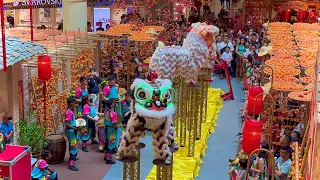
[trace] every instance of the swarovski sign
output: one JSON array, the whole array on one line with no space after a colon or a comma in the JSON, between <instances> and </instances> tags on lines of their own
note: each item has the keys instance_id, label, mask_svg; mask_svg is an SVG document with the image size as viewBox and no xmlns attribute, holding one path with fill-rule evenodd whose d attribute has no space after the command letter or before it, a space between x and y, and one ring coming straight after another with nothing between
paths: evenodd
<instances>
[{"instance_id":1,"label":"swarovski sign","mask_svg":"<svg viewBox=\"0 0 320 180\"><path fill-rule=\"evenodd\" d=\"M62 0L32 0L32 4L35 5L57 5L62 4ZM18 2L13 2L13 6L18 6L19 4L23 6L29 5L30 3L30 1L25 1L20 3Z\"/></svg>"}]
</instances>

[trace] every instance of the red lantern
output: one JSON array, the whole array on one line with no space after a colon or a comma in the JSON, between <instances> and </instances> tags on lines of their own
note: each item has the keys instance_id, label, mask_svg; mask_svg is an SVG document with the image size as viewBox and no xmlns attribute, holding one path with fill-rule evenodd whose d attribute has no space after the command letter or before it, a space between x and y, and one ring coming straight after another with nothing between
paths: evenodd
<instances>
[{"instance_id":1,"label":"red lantern","mask_svg":"<svg viewBox=\"0 0 320 180\"><path fill-rule=\"evenodd\" d=\"M263 124L261 122L249 120L246 120L245 123L243 131L242 146L242 148L245 152L249 154L255 150L260 148L261 139L262 131Z\"/></svg>"},{"instance_id":2,"label":"red lantern","mask_svg":"<svg viewBox=\"0 0 320 180\"><path fill-rule=\"evenodd\" d=\"M46 81L44 80L49 80L51 77L51 63L50 56L46 55L43 55L38 57L38 75L39 79L43 80Z\"/></svg>"},{"instance_id":3,"label":"red lantern","mask_svg":"<svg viewBox=\"0 0 320 180\"><path fill-rule=\"evenodd\" d=\"M257 96L262 93L263 93L263 91L262 87L258 86L252 86L249 91L248 96L248 103L247 110L249 114L256 115L260 114L262 111L262 109L263 95Z\"/></svg>"},{"instance_id":4,"label":"red lantern","mask_svg":"<svg viewBox=\"0 0 320 180\"><path fill-rule=\"evenodd\" d=\"M299 11L297 14L297 21L299 22L303 22L304 18L305 20L306 12L304 11Z\"/></svg>"}]
</instances>

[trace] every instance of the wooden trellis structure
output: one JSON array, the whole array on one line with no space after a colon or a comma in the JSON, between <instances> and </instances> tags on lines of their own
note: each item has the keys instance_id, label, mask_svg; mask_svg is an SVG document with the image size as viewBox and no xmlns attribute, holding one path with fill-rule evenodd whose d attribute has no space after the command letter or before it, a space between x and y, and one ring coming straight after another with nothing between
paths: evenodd
<instances>
[{"instance_id":1,"label":"wooden trellis structure","mask_svg":"<svg viewBox=\"0 0 320 180\"><path fill-rule=\"evenodd\" d=\"M148 64L143 61L152 56L155 49L158 37L162 33L160 32L153 40L147 41L130 40L130 33L117 34L99 33L91 36L93 37L100 38L100 42L98 42L98 50L100 53L100 57L97 59L100 59L99 71L101 72L101 77L106 78L110 72L110 61L112 60L115 67L113 67L114 71L113 73L117 76L118 84L124 88L129 89L131 83L134 79L134 71L138 65L145 67L144 69L144 73L147 73L148 69ZM139 63L135 62L138 58Z\"/></svg>"},{"instance_id":2,"label":"wooden trellis structure","mask_svg":"<svg viewBox=\"0 0 320 180\"><path fill-rule=\"evenodd\" d=\"M29 109L35 113L38 123L43 127L47 128L47 133L57 133L57 125L63 122L65 109L66 109L66 101L69 91L76 88L78 80L82 75L88 75L88 71L93 65L93 49L95 48L96 44L84 37L78 36L71 42L69 41L63 46L59 48L56 47L46 52L51 58L52 77L47 82L46 92L43 91L43 82L37 78L37 56L34 57L22 63L23 69L28 76L26 83L28 84L29 92ZM44 100L44 93L46 94L46 122L44 122L44 114L43 110Z\"/></svg>"}]
</instances>

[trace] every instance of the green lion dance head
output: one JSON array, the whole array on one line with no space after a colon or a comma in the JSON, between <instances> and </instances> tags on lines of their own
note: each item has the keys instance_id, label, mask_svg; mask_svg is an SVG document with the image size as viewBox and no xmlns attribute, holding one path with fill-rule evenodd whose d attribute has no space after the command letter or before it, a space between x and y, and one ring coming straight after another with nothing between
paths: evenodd
<instances>
[{"instance_id":1,"label":"green lion dance head","mask_svg":"<svg viewBox=\"0 0 320 180\"><path fill-rule=\"evenodd\" d=\"M154 85L144 80L140 79L135 79L131 86L131 90L133 93L133 97L136 103L135 103L134 107L136 111L139 115L143 117L156 118L162 118L166 117L171 116L175 113L175 108L173 103L174 99L174 90L172 86L172 82L167 79L157 79Z\"/></svg>"}]
</instances>

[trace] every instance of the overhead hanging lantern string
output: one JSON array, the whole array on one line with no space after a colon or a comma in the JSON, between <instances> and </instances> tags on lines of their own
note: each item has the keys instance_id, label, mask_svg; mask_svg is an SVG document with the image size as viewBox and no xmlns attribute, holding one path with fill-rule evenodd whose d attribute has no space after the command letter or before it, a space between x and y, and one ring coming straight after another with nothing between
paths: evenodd
<instances>
[{"instance_id":1,"label":"overhead hanging lantern string","mask_svg":"<svg viewBox=\"0 0 320 180\"><path fill-rule=\"evenodd\" d=\"M29 12L30 16L30 22L31 36L31 41L35 40L34 39L33 28L33 17L32 19L33 15L32 11L33 7L33 1L31 0L29 0L29 8L30 14Z\"/></svg>"},{"instance_id":2,"label":"overhead hanging lantern string","mask_svg":"<svg viewBox=\"0 0 320 180\"><path fill-rule=\"evenodd\" d=\"M1 6L1 12L0 10L1 18L1 25L2 41L2 45L3 61L3 71L6 72L7 72L6 54L6 45L5 32L4 17L4 4L3 0L0 0Z\"/></svg>"}]
</instances>

